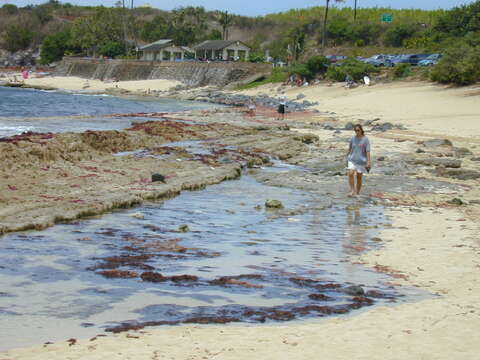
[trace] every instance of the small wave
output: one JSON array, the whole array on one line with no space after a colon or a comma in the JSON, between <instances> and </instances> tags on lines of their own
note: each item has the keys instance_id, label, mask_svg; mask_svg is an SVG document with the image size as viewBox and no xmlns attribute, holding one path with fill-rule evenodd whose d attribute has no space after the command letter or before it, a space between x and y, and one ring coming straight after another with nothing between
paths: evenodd
<instances>
[{"instance_id":1,"label":"small wave","mask_svg":"<svg viewBox=\"0 0 480 360\"><path fill-rule=\"evenodd\" d=\"M83 93L73 92L70 94L77 96L81 96L98 97L112 97L112 95L106 94L93 94Z\"/></svg>"},{"instance_id":2,"label":"small wave","mask_svg":"<svg viewBox=\"0 0 480 360\"><path fill-rule=\"evenodd\" d=\"M20 134L24 132L30 131L34 130L34 127L28 126L0 126L0 137L5 137Z\"/></svg>"}]
</instances>

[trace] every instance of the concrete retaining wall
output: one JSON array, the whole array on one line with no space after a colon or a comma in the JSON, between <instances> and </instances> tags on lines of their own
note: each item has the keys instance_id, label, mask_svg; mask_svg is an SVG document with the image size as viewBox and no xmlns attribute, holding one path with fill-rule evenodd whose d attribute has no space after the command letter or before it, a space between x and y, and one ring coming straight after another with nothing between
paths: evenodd
<instances>
[{"instance_id":1,"label":"concrete retaining wall","mask_svg":"<svg viewBox=\"0 0 480 360\"><path fill-rule=\"evenodd\" d=\"M57 76L76 76L89 79L110 80L128 81L133 80L161 79L178 80L190 86L198 86L211 85L224 86L230 83L241 81L245 79L268 74L271 73L272 67L270 64L260 64L237 62L157 62L114 60L101 60L70 58L64 58L57 68L56 73Z\"/></svg>"}]
</instances>

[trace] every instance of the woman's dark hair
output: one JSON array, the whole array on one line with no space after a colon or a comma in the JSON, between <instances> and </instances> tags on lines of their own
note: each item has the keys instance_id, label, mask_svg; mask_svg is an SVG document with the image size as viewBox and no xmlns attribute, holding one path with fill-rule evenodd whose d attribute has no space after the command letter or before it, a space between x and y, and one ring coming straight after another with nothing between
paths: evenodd
<instances>
[{"instance_id":1,"label":"woman's dark hair","mask_svg":"<svg viewBox=\"0 0 480 360\"><path fill-rule=\"evenodd\" d=\"M361 132L363 136L364 135L364 131L362 126L361 124L357 124L354 126L354 130L359 129L360 129Z\"/></svg>"}]
</instances>

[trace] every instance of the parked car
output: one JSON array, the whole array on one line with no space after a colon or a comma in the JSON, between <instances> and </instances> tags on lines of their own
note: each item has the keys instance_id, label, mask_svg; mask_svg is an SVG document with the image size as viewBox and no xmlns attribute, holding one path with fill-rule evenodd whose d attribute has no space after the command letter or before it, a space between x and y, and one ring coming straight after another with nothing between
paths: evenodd
<instances>
[{"instance_id":1,"label":"parked car","mask_svg":"<svg viewBox=\"0 0 480 360\"><path fill-rule=\"evenodd\" d=\"M326 57L332 64L345 60L347 57L348 56L336 55L327 55Z\"/></svg>"},{"instance_id":2,"label":"parked car","mask_svg":"<svg viewBox=\"0 0 480 360\"><path fill-rule=\"evenodd\" d=\"M419 61L418 65L421 66L429 66L437 64L439 60L442 56L442 54L430 54L426 59Z\"/></svg>"},{"instance_id":3,"label":"parked car","mask_svg":"<svg viewBox=\"0 0 480 360\"><path fill-rule=\"evenodd\" d=\"M390 55L386 55L380 54L379 55L375 55L369 58L363 59L362 61L377 67L389 67L393 66L393 63L390 57Z\"/></svg>"},{"instance_id":4,"label":"parked car","mask_svg":"<svg viewBox=\"0 0 480 360\"><path fill-rule=\"evenodd\" d=\"M393 63L395 64L406 63L415 66L422 60L426 59L430 54L407 54L409 55L404 55L398 58L393 60Z\"/></svg>"}]
</instances>

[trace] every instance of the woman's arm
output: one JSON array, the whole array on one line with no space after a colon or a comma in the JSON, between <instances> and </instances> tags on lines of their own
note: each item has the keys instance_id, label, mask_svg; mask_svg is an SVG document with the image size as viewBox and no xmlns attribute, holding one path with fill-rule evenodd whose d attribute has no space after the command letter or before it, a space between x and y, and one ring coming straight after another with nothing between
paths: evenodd
<instances>
[{"instance_id":1,"label":"woman's arm","mask_svg":"<svg viewBox=\"0 0 480 360\"><path fill-rule=\"evenodd\" d=\"M348 157L350 154L352 150L352 140L350 140L349 145L349 146L346 156Z\"/></svg>"},{"instance_id":2,"label":"woman's arm","mask_svg":"<svg viewBox=\"0 0 480 360\"><path fill-rule=\"evenodd\" d=\"M371 159L370 146L370 142L368 138L366 139L367 141L365 150L367 159L367 167L371 167Z\"/></svg>"}]
</instances>

